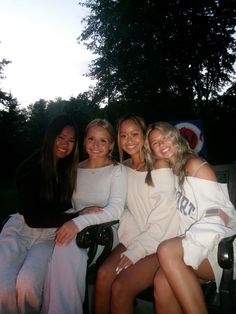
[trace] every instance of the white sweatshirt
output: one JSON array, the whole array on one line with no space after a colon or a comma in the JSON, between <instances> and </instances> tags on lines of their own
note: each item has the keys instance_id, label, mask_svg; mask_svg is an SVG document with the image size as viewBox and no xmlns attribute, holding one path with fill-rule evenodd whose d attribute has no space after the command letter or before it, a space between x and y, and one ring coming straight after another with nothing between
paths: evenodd
<instances>
[{"instance_id":1,"label":"white sweatshirt","mask_svg":"<svg viewBox=\"0 0 236 314\"><path fill-rule=\"evenodd\" d=\"M164 240L176 236L179 226L178 213L176 209L175 186L174 176L171 169L167 168L152 170L152 176L155 187L149 186L145 183L145 179L147 172L139 172L127 167L128 177L128 189L126 206L121 219L118 231L119 240L127 249L123 254L125 255L134 263L146 256L156 252L158 245Z\"/></svg>"},{"instance_id":2,"label":"white sweatshirt","mask_svg":"<svg viewBox=\"0 0 236 314\"><path fill-rule=\"evenodd\" d=\"M77 186L73 194L72 201L74 208L79 211L86 207L96 206L104 209L101 213L85 214L77 217L73 219L80 231L88 226L92 225L120 219L121 213L123 212L127 190L127 174L126 167L120 164L116 165L111 165L104 167L92 169L78 168L77 173Z\"/></svg>"}]
</instances>

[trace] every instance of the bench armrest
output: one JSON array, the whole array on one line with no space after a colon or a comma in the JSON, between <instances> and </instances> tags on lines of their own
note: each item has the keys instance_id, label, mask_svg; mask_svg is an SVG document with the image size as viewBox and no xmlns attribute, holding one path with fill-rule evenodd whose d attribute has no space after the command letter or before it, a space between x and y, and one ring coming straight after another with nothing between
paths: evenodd
<instances>
[{"instance_id":1,"label":"bench armrest","mask_svg":"<svg viewBox=\"0 0 236 314\"><path fill-rule=\"evenodd\" d=\"M236 233L235 235L225 238L223 238L220 242L218 246L218 263L223 270L223 272L220 284L220 296L221 312L222 314L226 314L233 313L233 302L234 298L233 293L233 284L234 262L234 258L233 243L236 237Z\"/></svg>"},{"instance_id":2,"label":"bench armrest","mask_svg":"<svg viewBox=\"0 0 236 314\"><path fill-rule=\"evenodd\" d=\"M88 266L90 266L95 256L97 251L98 245L103 246L103 248L102 252L96 262L97 265L100 265L110 253L112 249L113 245L113 233L112 226L118 223L119 221L117 220L113 220L115 221L112 221L96 225L89 226L84 229L80 232L78 234L76 238L76 242L79 247L82 248L87 248L88 250Z\"/></svg>"}]
</instances>

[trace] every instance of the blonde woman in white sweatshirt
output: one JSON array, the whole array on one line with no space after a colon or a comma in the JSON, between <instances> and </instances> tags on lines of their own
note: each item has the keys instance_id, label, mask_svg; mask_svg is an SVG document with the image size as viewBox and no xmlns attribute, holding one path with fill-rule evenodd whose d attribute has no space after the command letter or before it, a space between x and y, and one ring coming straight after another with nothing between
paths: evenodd
<instances>
[{"instance_id":1,"label":"blonde woman in white sweatshirt","mask_svg":"<svg viewBox=\"0 0 236 314\"><path fill-rule=\"evenodd\" d=\"M96 284L95 303L95 313L98 314L114 313L118 314L133 313L134 309L134 300L136 295L147 287L152 286L155 273L158 267L158 261L155 253L158 246L162 241L177 234L178 226L178 215L176 209L174 177L172 171L167 162L163 161L156 162L155 169L151 173L151 179L148 175L146 157L144 151L145 129L145 124L143 119L134 115L130 115L121 119L118 124L118 146L122 161L124 152L131 157L122 163L127 167L128 179L128 187L126 204L125 209L121 218L118 233L120 242L98 271Z\"/></svg>"},{"instance_id":2,"label":"blonde woman in white sweatshirt","mask_svg":"<svg viewBox=\"0 0 236 314\"><path fill-rule=\"evenodd\" d=\"M215 280L218 288L222 274L222 270L217 262L217 250L219 241L224 237L233 235L236 230L236 211L230 201L226 185L218 183L216 176L213 170L207 162L196 155L190 148L187 142L181 135L178 129L166 122L157 122L150 126L147 132L150 148L155 156L159 159L168 161L171 165L176 176L177 195L177 205L180 218L180 228L179 232L180 236L163 242L157 249L157 254L160 266L156 274L154 284L155 290L156 312L159 314L166 313L177 314L181 313L190 314L206 314L207 312L201 287L201 283L211 280Z\"/></svg>"}]
</instances>

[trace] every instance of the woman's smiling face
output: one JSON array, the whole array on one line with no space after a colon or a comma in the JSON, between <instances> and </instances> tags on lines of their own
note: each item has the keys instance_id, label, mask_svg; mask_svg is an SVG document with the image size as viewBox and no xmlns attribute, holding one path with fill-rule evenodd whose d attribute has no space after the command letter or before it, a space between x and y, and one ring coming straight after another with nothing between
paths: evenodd
<instances>
[{"instance_id":1,"label":"woman's smiling face","mask_svg":"<svg viewBox=\"0 0 236 314\"><path fill-rule=\"evenodd\" d=\"M75 131L73 127L68 125L69 126L65 126L61 132L56 138L54 146L54 152L57 159L66 157L67 156L71 153L74 147L76 141L75 136Z\"/></svg>"},{"instance_id":2,"label":"woman's smiling face","mask_svg":"<svg viewBox=\"0 0 236 314\"><path fill-rule=\"evenodd\" d=\"M144 137L141 128L132 120L125 120L121 125L119 131L119 141L121 149L131 156L138 153L139 155L144 143Z\"/></svg>"},{"instance_id":3,"label":"woman's smiling face","mask_svg":"<svg viewBox=\"0 0 236 314\"><path fill-rule=\"evenodd\" d=\"M100 126L96 125L90 127L84 140L84 146L86 151L90 158L101 158L107 157L113 146L111 137L108 131L104 128Z\"/></svg>"},{"instance_id":4,"label":"woman's smiling face","mask_svg":"<svg viewBox=\"0 0 236 314\"><path fill-rule=\"evenodd\" d=\"M161 129L153 129L149 134L148 138L150 147L155 156L159 159L167 159L171 161L173 160L175 152L175 150L172 137L164 135Z\"/></svg>"}]
</instances>

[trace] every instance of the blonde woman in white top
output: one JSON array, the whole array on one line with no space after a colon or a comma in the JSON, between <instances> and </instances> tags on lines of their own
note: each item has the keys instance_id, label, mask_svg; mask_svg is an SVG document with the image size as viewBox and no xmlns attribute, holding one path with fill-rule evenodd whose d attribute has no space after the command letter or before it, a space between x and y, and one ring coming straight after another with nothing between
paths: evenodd
<instances>
[{"instance_id":1,"label":"blonde woman in white top","mask_svg":"<svg viewBox=\"0 0 236 314\"><path fill-rule=\"evenodd\" d=\"M158 248L157 254L160 266L154 280L155 292L156 310L158 314L166 313L177 314L181 313L196 314L205 314L207 311L201 287L201 283L211 280L215 280L218 288L223 271L217 263L217 249L219 241L224 237L232 235L236 230L236 212L229 198L226 185L218 183L216 176L209 164L197 156L190 148L187 142L181 135L177 128L165 122L157 122L149 127L147 134L149 140L150 148L157 158L166 160L171 164L177 180L177 203L180 220L180 228L179 232L180 236L163 242Z\"/></svg>"},{"instance_id":2,"label":"blonde woman in white top","mask_svg":"<svg viewBox=\"0 0 236 314\"><path fill-rule=\"evenodd\" d=\"M121 159L123 159L123 152L129 155L130 159L125 160L123 164L127 167L128 179L128 187L126 204L125 209L122 215L118 232L120 244L114 250L98 271L97 277L95 299L95 314L117 313L133 313L134 309L134 300L136 295L146 288L153 285L154 275L158 267L158 261L155 253L158 246L162 241L177 234L178 226L178 215L176 210L174 176L167 162L163 161L158 161L155 166L156 169L151 172L152 181L147 175L147 169L144 151L145 124L142 118L132 115L130 115L120 120L118 124L118 143Z\"/></svg>"},{"instance_id":3,"label":"blonde woman in white top","mask_svg":"<svg viewBox=\"0 0 236 314\"><path fill-rule=\"evenodd\" d=\"M48 274L44 292L44 301L41 313L50 314L82 314L85 291L88 253L87 249L79 248L76 243L75 238L78 233L88 226L119 219L124 207L127 188L127 177L126 170L124 166L114 161L111 157L114 141L113 129L110 123L103 119L95 119L89 123L85 130L84 145L88 158L79 164L77 171L77 180L75 189L72 198L73 208L70 210L79 212L78 217L67 222L58 229L56 235L56 243L49 266ZM117 230L114 229L114 238L117 242Z\"/></svg>"}]
</instances>

